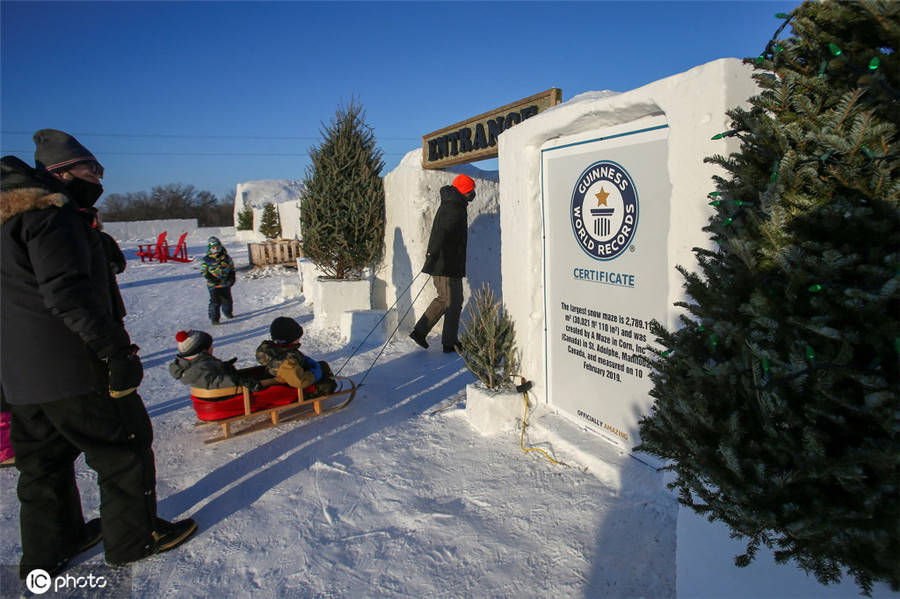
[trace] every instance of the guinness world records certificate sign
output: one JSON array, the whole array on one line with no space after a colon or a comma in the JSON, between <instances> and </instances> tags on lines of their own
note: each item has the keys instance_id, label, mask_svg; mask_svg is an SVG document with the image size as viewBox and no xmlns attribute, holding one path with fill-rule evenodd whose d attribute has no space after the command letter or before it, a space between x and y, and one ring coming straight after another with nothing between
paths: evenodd
<instances>
[{"instance_id":1,"label":"guinness world records certificate sign","mask_svg":"<svg viewBox=\"0 0 900 599\"><path fill-rule=\"evenodd\" d=\"M550 404L628 451L639 443L637 422L652 404L645 346L654 341L648 330L651 319L666 321L669 273L667 245L670 222L670 185L668 177L668 126L664 117L654 117L593 132L590 136L549 142L541 150L542 201L543 207L547 391Z\"/></svg>"}]
</instances>

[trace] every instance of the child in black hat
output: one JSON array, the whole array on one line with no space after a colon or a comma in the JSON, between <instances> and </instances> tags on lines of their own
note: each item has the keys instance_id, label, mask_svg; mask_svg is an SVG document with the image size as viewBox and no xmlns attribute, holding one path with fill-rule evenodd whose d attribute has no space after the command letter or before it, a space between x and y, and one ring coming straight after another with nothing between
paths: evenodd
<instances>
[{"instance_id":1,"label":"child in black hat","mask_svg":"<svg viewBox=\"0 0 900 599\"><path fill-rule=\"evenodd\" d=\"M175 337L178 351L176 358L169 366L170 375L189 386L205 389L218 389L239 386L245 386L252 391L259 391L262 387L260 381L255 377L238 372L234 367L235 357L225 362L212 355L213 339L207 332L191 330L178 332Z\"/></svg>"},{"instance_id":2,"label":"child in black hat","mask_svg":"<svg viewBox=\"0 0 900 599\"><path fill-rule=\"evenodd\" d=\"M294 319L286 317L276 317L270 325L271 340L264 340L256 350L256 359L273 376L293 387L302 389L308 394L325 395L335 392L336 384L328 362L314 360L303 354L299 349L303 329Z\"/></svg>"}]
</instances>

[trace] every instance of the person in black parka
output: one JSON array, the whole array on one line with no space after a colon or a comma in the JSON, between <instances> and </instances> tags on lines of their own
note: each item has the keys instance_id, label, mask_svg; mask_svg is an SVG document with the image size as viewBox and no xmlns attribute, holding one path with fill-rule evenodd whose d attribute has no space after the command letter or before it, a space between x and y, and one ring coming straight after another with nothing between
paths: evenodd
<instances>
[{"instance_id":1,"label":"person in black parka","mask_svg":"<svg viewBox=\"0 0 900 599\"><path fill-rule=\"evenodd\" d=\"M125 311L114 274L124 263L113 240L102 235L94 204L102 193L103 166L72 135L46 128L34 134L36 169L12 155L0 160L0 368L4 394L11 408L11 437L16 456L22 554L18 574L23 578L38 567L55 576L71 558L103 539L106 558L110 564L124 564L176 546L197 528L192 519L171 523L157 518L151 422L137 389L143 377L141 361L123 324ZM85 523L75 476L74 462L82 452L88 465L97 472L101 498L100 519Z\"/></svg>"},{"instance_id":2,"label":"person in black parka","mask_svg":"<svg viewBox=\"0 0 900 599\"><path fill-rule=\"evenodd\" d=\"M463 302L462 279L465 275L468 225L467 205L475 198L475 181L466 175L460 174L453 181L451 185L442 187L440 191L441 203L435 215L428 243L423 272L431 275L438 294L415 325L410 337L420 346L427 348L426 336L443 315L444 320L442 335L443 352L448 353L457 351L459 345L458 336L459 321Z\"/></svg>"}]
</instances>

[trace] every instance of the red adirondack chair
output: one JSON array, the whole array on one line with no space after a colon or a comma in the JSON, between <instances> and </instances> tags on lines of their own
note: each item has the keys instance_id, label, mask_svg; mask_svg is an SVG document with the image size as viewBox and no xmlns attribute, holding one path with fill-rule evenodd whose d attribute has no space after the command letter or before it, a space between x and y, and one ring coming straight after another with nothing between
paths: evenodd
<instances>
[{"instance_id":1,"label":"red adirondack chair","mask_svg":"<svg viewBox=\"0 0 900 599\"><path fill-rule=\"evenodd\" d=\"M159 235L155 244L139 244L139 250L137 254L141 259L142 262L147 261L154 262L152 261L167 262L169 257L168 245L166 239L167 232L165 231Z\"/></svg>"},{"instance_id":2,"label":"red adirondack chair","mask_svg":"<svg viewBox=\"0 0 900 599\"><path fill-rule=\"evenodd\" d=\"M169 260L180 262L190 262L191 260L188 255L187 251L186 240L187 232L184 232L179 238L174 250L168 257Z\"/></svg>"}]
</instances>

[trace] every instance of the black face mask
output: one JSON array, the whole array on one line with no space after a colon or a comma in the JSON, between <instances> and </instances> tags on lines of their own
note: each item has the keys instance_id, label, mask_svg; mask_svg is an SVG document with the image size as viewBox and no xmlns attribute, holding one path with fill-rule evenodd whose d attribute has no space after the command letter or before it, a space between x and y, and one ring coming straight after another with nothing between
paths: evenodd
<instances>
[{"instance_id":1,"label":"black face mask","mask_svg":"<svg viewBox=\"0 0 900 599\"><path fill-rule=\"evenodd\" d=\"M89 208L93 206L103 193L103 188L101 184L95 183L76 177L67 183L67 192L80 208Z\"/></svg>"}]
</instances>

